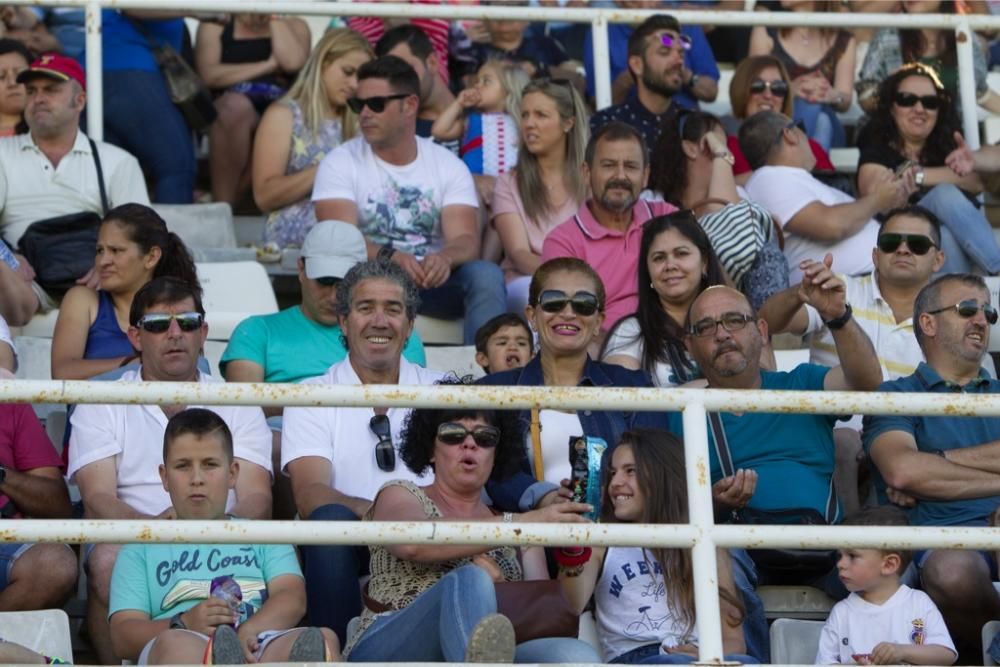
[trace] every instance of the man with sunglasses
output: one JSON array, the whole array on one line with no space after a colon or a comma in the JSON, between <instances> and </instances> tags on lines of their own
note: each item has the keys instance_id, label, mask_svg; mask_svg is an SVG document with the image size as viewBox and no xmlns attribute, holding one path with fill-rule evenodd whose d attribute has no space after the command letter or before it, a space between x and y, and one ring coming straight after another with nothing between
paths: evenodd
<instances>
[{"instance_id":1,"label":"man with sunglasses","mask_svg":"<svg viewBox=\"0 0 1000 667\"><path fill-rule=\"evenodd\" d=\"M447 319L464 318L464 341L471 346L479 326L506 310L506 290L502 272L497 264L480 260L480 232L477 213L478 201L472 176L465 164L453 153L415 134L418 106L419 80L412 67L396 56L384 56L360 66L357 95L348 102L359 116L361 135L330 152L321 163L316 176L313 193L317 220L343 220L358 226L365 236L369 258L399 264L421 290L424 314Z\"/></svg>"},{"instance_id":2,"label":"man with sunglasses","mask_svg":"<svg viewBox=\"0 0 1000 667\"><path fill-rule=\"evenodd\" d=\"M818 180L810 173L817 162L804 131L785 115L771 111L762 111L745 120L739 130L740 146L753 172L745 187L751 199L765 208L782 224L785 234L784 252L790 268L789 283L799 283L803 275L799 266L802 261L821 258L830 252L837 270L849 276L873 271L871 249L875 244L879 227L873 218L878 213L904 204L916 188L911 180L897 177L891 171L884 175L870 194L856 200L849 195Z\"/></svg>"},{"instance_id":3,"label":"man with sunglasses","mask_svg":"<svg viewBox=\"0 0 1000 667\"><path fill-rule=\"evenodd\" d=\"M170 499L159 478L158 465L162 458L163 435L169 418L189 406L181 405L78 405L72 414L67 478L78 485L87 518L105 519L175 518ZM140 368L125 372L117 382L186 382L215 383L223 381L198 370L197 362L208 333L200 292L181 279L158 276L142 287L134 296L129 316L128 337L140 356ZM233 433L235 458L239 465L239 479L226 507L229 513L242 518L270 519L272 511L271 480L272 437L260 408L248 406L210 406L228 425ZM100 655L111 654L108 612L110 577L120 546L110 544L86 545L83 558L88 577L88 631Z\"/></svg>"},{"instance_id":4,"label":"man with sunglasses","mask_svg":"<svg viewBox=\"0 0 1000 667\"><path fill-rule=\"evenodd\" d=\"M1000 504L1000 418L990 416L921 416L891 415L864 417L864 445L880 475L877 484L891 502L909 508L910 522L915 525L944 526L988 526L991 515ZM990 330L999 317L990 300L990 291L981 277L969 274L949 274L933 280L917 296L913 311L914 334L926 358L911 375L883 383L879 391L948 394L1000 394L1000 381L991 378L981 364L989 348ZM994 553L937 549L915 553L914 561L920 584L942 612L959 652L959 664L975 664L981 655L980 632L985 621L1000 617L1000 599L991 582L998 577Z\"/></svg>"},{"instance_id":5,"label":"man with sunglasses","mask_svg":"<svg viewBox=\"0 0 1000 667\"><path fill-rule=\"evenodd\" d=\"M283 414L281 469L289 475L299 516L308 520L355 521L364 515L382 484L392 479L405 479L426 485L427 477L418 478L400 461L396 448L409 408L286 407ZM330 366L324 374L302 383L327 386L379 384L402 385L431 385L444 374L422 368L401 357L404 344L412 334L419 298L415 284L397 263L371 260L353 266L338 285L337 312L348 352L346 359ZM345 646L347 623L362 611L358 578L368 571L368 547L360 546L302 546L307 593L307 611L311 624L332 628Z\"/></svg>"}]
</instances>

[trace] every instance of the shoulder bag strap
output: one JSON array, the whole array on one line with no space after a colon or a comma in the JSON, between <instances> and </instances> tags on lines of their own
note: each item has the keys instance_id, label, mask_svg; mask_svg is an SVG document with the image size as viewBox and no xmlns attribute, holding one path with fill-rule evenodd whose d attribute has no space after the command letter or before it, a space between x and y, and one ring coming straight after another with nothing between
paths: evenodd
<instances>
[{"instance_id":1,"label":"shoulder bag strap","mask_svg":"<svg viewBox=\"0 0 1000 667\"><path fill-rule=\"evenodd\" d=\"M96 169L102 205L102 217L106 214L109 208L102 167L98 150L96 143L93 139L88 137L89 142L92 150L92 154Z\"/></svg>"},{"instance_id":2,"label":"shoulder bag strap","mask_svg":"<svg viewBox=\"0 0 1000 667\"><path fill-rule=\"evenodd\" d=\"M538 408L531 408L530 434L532 446L534 469L536 480L540 481L544 481L544 468L542 450L542 445L540 437L541 426L540 421L540 412Z\"/></svg>"},{"instance_id":3,"label":"shoulder bag strap","mask_svg":"<svg viewBox=\"0 0 1000 667\"><path fill-rule=\"evenodd\" d=\"M735 471L730 450L720 414L716 412L709 412L708 416L713 436L715 450L724 476L729 477L734 475Z\"/></svg>"}]
</instances>

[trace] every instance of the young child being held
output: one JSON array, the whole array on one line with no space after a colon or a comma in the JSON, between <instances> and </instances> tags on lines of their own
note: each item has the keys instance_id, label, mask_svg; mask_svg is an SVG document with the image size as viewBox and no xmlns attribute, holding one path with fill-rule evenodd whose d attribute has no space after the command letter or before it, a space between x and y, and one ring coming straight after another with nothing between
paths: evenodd
<instances>
[{"instance_id":1,"label":"young child being held","mask_svg":"<svg viewBox=\"0 0 1000 667\"><path fill-rule=\"evenodd\" d=\"M109 612L112 643L118 657L141 664L203 664L210 656L212 664L237 664L261 662L319 662L339 659L338 637L329 629L294 627L306 611L305 585L294 549L291 545L128 544L121 549L113 571ZM233 458L232 434L223 420L211 410L192 407L173 416L165 429L160 476L179 520L224 520L228 493L235 485L240 470Z\"/></svg>"},{"instance_id":2,"label":"young child being held","mask_svg":"<svg viewBox=\"0 0 1000 667\"><path fill-rule=\"evenodd\" d=\"M532 355L533 341L532 333L522 317L513 313L504 313L491 319L479 328L475 336L476 362L487 374L521 367L527 364Z\"/></svg>"},{"instance_id":3,"label":"young child being held","mask_svg":"<svg viewBox=\"0 0 1000 667\"><path fill-rule=\"evenodd\" d=\"M928 595L900 583L900 577L911 560L911 553L903 550L849 548L841 550L838 565L839 576L851 595L834 606L822 632L816 664L878 664L952 665L957 658L957 653L941 614ZM842 525L869 526L892 526L909 525L905 514L896 507L883 506L861 510L847 518Z\"/></svg>"},{"instance_id":4,"label":"young child being held","mask_svg":"<svg viewBox=\"0 0 1000 667\"><path fill-rule=\"evenodd\" d=\"M518 119L520 115L520 102L522 90L528 82L528 76L521 68L501 60L488 60L479 68L475 85L462 91L433 123L432 134L436 140L445 141L461 138L460 155L473 175L495 177L510 170L517 164L518 142Z\"/></svg>"}]
</instances>

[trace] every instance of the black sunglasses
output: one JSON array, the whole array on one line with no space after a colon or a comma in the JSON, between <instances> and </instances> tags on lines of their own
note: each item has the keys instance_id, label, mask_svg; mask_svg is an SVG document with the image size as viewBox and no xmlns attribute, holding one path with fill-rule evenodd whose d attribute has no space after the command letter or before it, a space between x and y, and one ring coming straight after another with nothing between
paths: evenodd
<instances>
[{"instance_id":1,"label":"black sunglasses","mask_svg":"<svg viewBox=\"0 0 1000 667\"><path fill-rule=\"evenodd\" d=\"M366 98L359 98L355 97L348 99L347 103L350 109L356 114L360 114L366 105L369 108L375 113L379 113L383 112L388 101L406 98L410 96L409 92L384 96L374 96Z\"/></svg>"},{"instance_id":2,"label":"black sunglasses","mask_svg":"<svg viewBox=\"0 0 1000 667\"><path fill-rule=\"evenodd\" d=\"M376 414L371 419L369 423L370 430L375 434L378 439L375 449L375 456L377 465L380 470L384 472L390 472L394 471L396 462L395 457L395 449L392 442L391 433L391 426L388 416L383 414Z\"/></svg>"},{"instance_id":3,"label":"black sunglasses","mask_svg":"<svg viewBox=\"0 0 1000 667\"><path fill-rule=\"evenodd\" d=\"M177 314L155 313L147 314L141 317L137 322L137 326L150 333L164 333L169 329L171 321L176 320L181 331L186 332L190 332L198 330L202 325L203 317L200 313L194 312L186 312Z\"/></svg>"},{"instance_id":4,"label":"black sunglasses","mask_svg":"<svg viewBox=\"0 0 1000 667\"><path fill-rule=\"evenodd\" d=\"M992 305L985 303L981 305L974 299L965 299L956 304L928 311L928 314L936 314L954 309L956 310L960 317L967 319L972 318L979 310L983 311L985 318L990 325L996 324L998 320L998 312Z\"/></svg>"},{"instance_id":5,"label":"black sunglasses","mask_svg":"<svg viewBox=\"0 0 1000 667\"><path fill-rule=\"evenodd\" d=\"M582 316L590 316L596 313L600 307L596 294L584 291L578 291L571 298L563 290L545 290L539 295L538 307L548 313L559 313L569 304L575 314Z\"/></svg>"},{"instance_id":6,"label":"black sunglasses","mask_svg":"<svg viewBox=\"0 0 1000 667\"><path fill-rule=\"evenodd\" d=\"M755 79L751 82L749 90L751 94L760 94L769 89L772 95L782 98L786 97L789 91L789 84L780 79L769 81L765 81L761 79Z\"/></svg>"},{"instance_id":7,"label":"black sunglasses","mask_svg":"<svg viewBox=\"0 0 1000 667\"><path fill-rule=\"evenodd\" d=\"M932 111L938 110L942 103L940 98L936 95L929 95L919 96L913 93L901 92L896 92L893 98L894 102L897 106L907 108L915 106L919 102L925 110Z\"/></svg>"},{"instance_id":8,"label":"black sunglasses","mask_svg":"<svg viewBox=\"0 0 1000 667\"><path fill-rule=\"evenodd\" d=\"M690 333L697 337L707 337L715 334L720 323L725 330L731 333L744 329L748 323L754 321L754 316L736 312L729 312L723 314L721 318L717 320L708 318L697 322L691 325L690 329Z\"/></svg>"},{"instance_id":9,"label":"black sunglasses","mask_svg":"<svg viewBox=\"0 0 1000 667\"><path fill-rule=\"evenodd\" d=\"M877 238L877 245L880 251L886 253L893 253L905 242L910 251L915 255L921 256L927 254L936 244L928 237L924 235L914 234L884 233Z\"/></svg>"},{"instance_id":10,"label":"black sunglasses","mask_svg":"<svg viewBox=\"0 0 1000 667\"><path fill-rule=\"evenodd\" d=\"M452 422L446 422L439 425L437 432L437 438L446 445L459 445L465 442L466 438L471 434L477 446L484 448L492 448L498 445L501 435L500 430L492 426L481 426L470 430L461 424Z\"/></svg>"}]
</instances>

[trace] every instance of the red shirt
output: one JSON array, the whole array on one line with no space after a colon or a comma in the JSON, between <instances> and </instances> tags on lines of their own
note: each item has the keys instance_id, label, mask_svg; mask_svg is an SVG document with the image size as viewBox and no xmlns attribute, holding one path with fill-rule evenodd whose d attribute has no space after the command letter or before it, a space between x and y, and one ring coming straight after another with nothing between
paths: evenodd
<instances>
[{"instance_id":1,"label":"red shirt","mask_svg":"<svg viewBox=\"0 0 1000 667\"><path fill-rule=\"evenodd\" d=\"M59 456L30 405L24 404L0 404L0 465L21 472L26 472L36 468L47 467L61 468L62 462ZM0 507L6 504L7 498L0 493Z\"/></svg>"},{"instance_id":2,"label":"red shirt","mask_svg":"<svg viewBox=\"0 0 1000 667\"><path fill-rule=\"evenodd\" d=\"M735 159L735 163L733 167L734 175L740 175L752 171L749 164L746 159L741 150L737 136L727 136L727 144ZM810 139L809 142L812 152L816 159L816 165L813 170L824 171L836 171L826 151L814 140Z\"/></svg>"}]
</instances>

